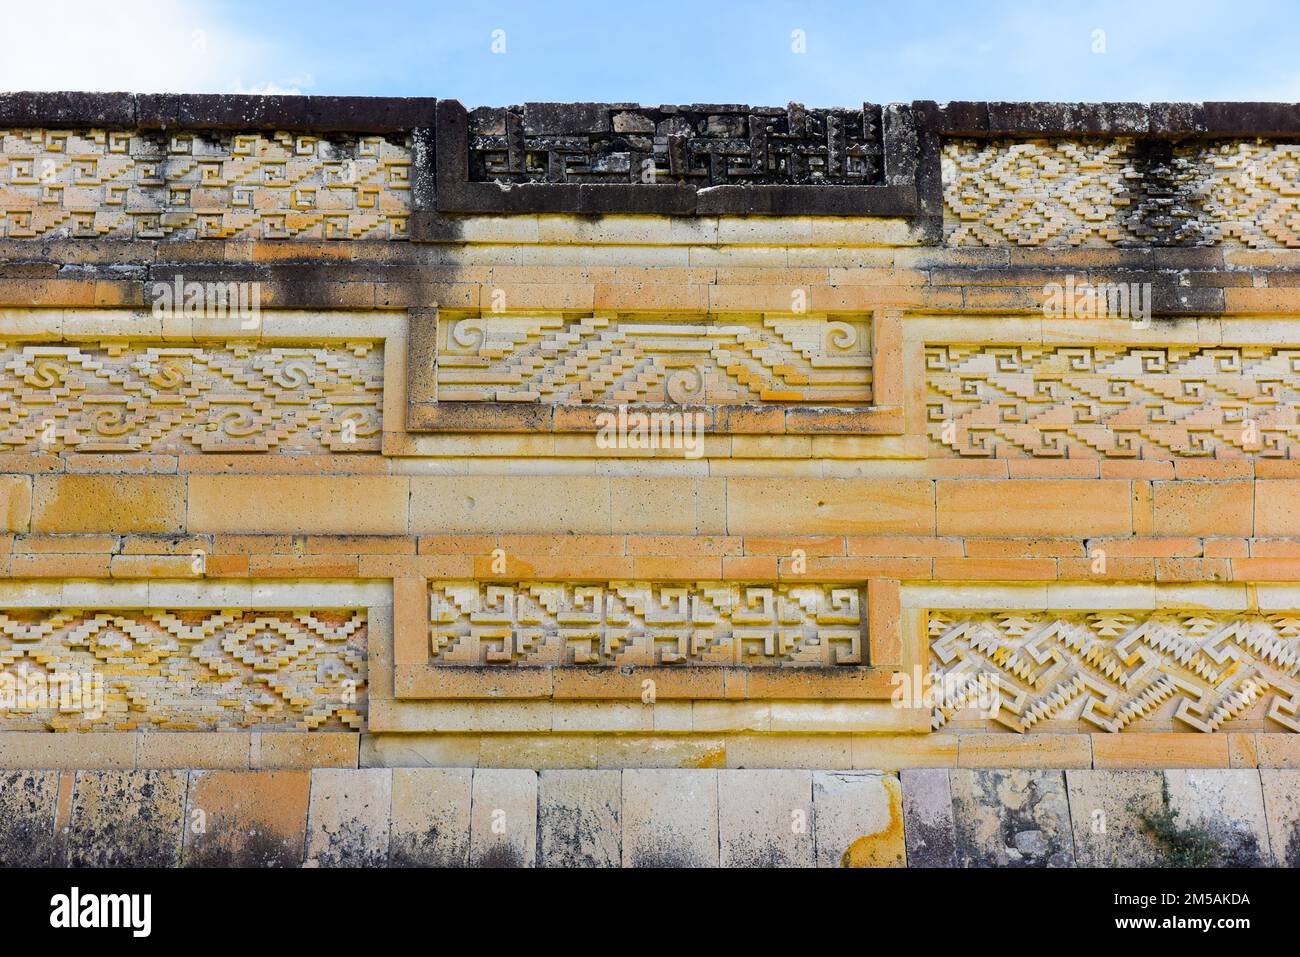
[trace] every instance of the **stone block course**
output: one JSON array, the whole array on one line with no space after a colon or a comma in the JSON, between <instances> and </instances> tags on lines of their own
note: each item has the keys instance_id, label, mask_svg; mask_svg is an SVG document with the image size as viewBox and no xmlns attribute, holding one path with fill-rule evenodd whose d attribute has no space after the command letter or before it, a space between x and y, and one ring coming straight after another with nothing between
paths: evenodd
<instances>
[{"instance_id":1,"label":"stone block course","mask_svg":"<svg viewBox=\"0 0 1300 957\"><path fill-rule=\"evenodd\" d=\"M147 866L660 867L682 862L697 866L942 867L1291 866L1297 828L1293 771L924 769L902 771L650 769L534 771L422 767L307 771L12 771L0 776L0 803L6 810L0 866Z\"/></svg>"},{"instance_id":2,"label":"stone block course","mask_svg":"<svg viewBox=\"0 0 1300 957\"><path fill-rule=\"evenodd\" d=\"M310 771L190 771L183 830L183 859L186 867L297 867L303 861L310 789Z\"/></svg>"},{"instance_id":3,"label":"stone block course","mask_svg":"<svg viewBox=\"0 0 1300 957\"><path fill-rule=\"evenodd\" d=\"M539 865L545 867L620 867L622 859L622 773L615 770L586 771L580 770L542 770L539 775L538 807Z\"/></svg>"},{"instance_id":4,"label":"stone block course","mask_svg":"<svg viewBox=\"0 0 1300 957\"><path fill-rule=\"evenodd\" d=\"M471 866L513 868L534 866L537 858L538 826L538 773L530 770L479 769L474 772L470 827L470 847L469 858Z\"/></svg>"},{"instance_id":5,"label":"stone block course","mask_svg":"<svg viewBox=\"0 0 1300 957\"><path fill-rule=\"evenodd\" d=\"M70 867L175 867L180 861L182 833L187 785L187 772L176 770L131 771L77 771L74 777L70 811L65 830L59 837L64 843L63 858Z\"/></svg>"},{"instance_id":6,"label":"stone block course","mask_svg":"<svg viewBox=\"0 0 1300 957\"><path fill-rule=\"evenodd\" d=\"M316 769L311 771L311 795L306 828L306 865L317 867L377 867L387 864L391 822L392 790L392 772L387 769Z\"/></svg>"}]
</instances>

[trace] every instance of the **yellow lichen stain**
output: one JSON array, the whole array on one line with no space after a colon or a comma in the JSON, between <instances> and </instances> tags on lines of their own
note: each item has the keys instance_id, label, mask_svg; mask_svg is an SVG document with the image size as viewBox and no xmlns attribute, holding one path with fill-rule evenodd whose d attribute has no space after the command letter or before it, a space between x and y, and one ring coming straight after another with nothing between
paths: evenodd
<instances>
[{"instance_id":1,"label":"yellow lichen stain","mask_svg":"<svg viewBox=\"0 0 1300 957\"><path fill-rule=\"evenodd\" d=\"M719 746L703 752L698 758L685 762L685 767L700 768L720 768L725 767L726 757L726 751L725 746Z\"/></svg>"},{"instance_id":2,"label":"yellow lichen stain","mask_svg":"<svg viewBox=\"0 0 1300 957\"><path fill-rule=\"evenodd\" d=\"M882 831L859 837L853 841L841 856L840 868L899 867L905 866L903 823L901 808L901 793L896 780L892 778L885 778L884 784L889 800L889 823Z\"/></svg>"}]
</instances>

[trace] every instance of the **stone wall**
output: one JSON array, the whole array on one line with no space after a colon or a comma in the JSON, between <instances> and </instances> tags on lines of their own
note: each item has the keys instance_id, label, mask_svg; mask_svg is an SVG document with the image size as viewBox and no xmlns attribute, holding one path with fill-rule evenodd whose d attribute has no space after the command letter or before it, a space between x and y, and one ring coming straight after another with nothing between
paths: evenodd
<instances>
[{"instance_id":1,"label":"stone wall","mask_svg":"<svg viewBox=\"0 0 1300 957\"><path fill-rule=\"evenodd\" d=\"M920 770L902 771L738 770L548 770L441 768L257 770L9 771L0 776L0 852L6 863L30 866L487 867L1115 867L1296 866L1300 815L1297 772L1240 770Z\"/></svg>"},{"instance_id":2,"label":"stone wall","mask_svg":"<svg viewBox=\"0 0 1300 957\"><path fill-rule=\"evenodd\" d=\"M351 769L337 780L394 780L401 767L608 771L609 782L646 769L850 771L946 768L965 781L974 769L1153 769L1300 767L1300 418L1300 240L1294 230L1300 107L1272 104L860 104L844 109L550 103L467 110L455 101L15 94L0 99L0 765L17 771Z\"/></svg>"}]
</instances>

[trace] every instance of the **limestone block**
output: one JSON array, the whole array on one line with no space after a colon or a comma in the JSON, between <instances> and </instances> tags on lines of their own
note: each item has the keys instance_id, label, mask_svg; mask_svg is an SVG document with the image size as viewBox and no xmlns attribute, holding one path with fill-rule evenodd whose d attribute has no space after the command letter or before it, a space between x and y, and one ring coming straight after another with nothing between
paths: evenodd
<instances>
[{"instance_id":1,"label":"limestone block","mask_svg":"<svg viewBox=\"0 0 1300 957\"><path fill-rule=\"evenodd\" d=\"M545 770L540 773L538 811L541 867L618 867L621 860L622 819L622 774L616 770Z\"/></svg>"},{"instance_id":2,"label":"limestone block","mask_svg":"<svg viewBox=\"0 0 1300 957\"><path fill-rule=\"evenodd\" d=\"M1220 845L1216 866L1254 867L1271 865L1272 857L1260 772L1252 769L1181 769L1164 771L1169 808L1179 813L1175 823L1180 827L1203 828Z\"/></svg>"},{"instance_id":3,"label":"limestone block","mask_svg":"<svg viewBox=\"0 0 1300 957\"><path fill-rule=\"evenodd\" d=\"M480 740L478 735L463 734L449 735L427 734L371 734L361 737L360 752L360 765L364 767L401 767L474 768L478 762Z\"/></svg>"},{"instance_id":4,"label":"limestone block","mask_svg":"<svg viewBox=\"0 0 1300 957\"><path fill-rule=\"evenodd\" d=\"M32 497L32 479L28 476L6 475L0 477L0 531L13 531L26 532L29 526Z\"/></svg>"},{"instance_id":5,"label":"limestone block","mask_svg":"<svg viewBox=\"0 0 1300 957\"><path fill-rule=\"evenodd\" d=\"M160 475L56 474L36 476L32 512L32 531L59 533L90 532L176 532L184 529L186 518L186 482L183 476Z\"/></svg>"},{"instance_id":6,"label":"limestone block","mask_svg":"<svg viewBox=\"0 0 1300 957\"><path fill-rule=\"evenodd\" d=\"M379 475L193 475L189 477L189 527L198 532L401 534L407 531L408 486L406 477Z\"/></svg>"},{"instance_id":7,"label":"limestone block","mask_svg":"<svg viewBox=\"0 0 1300 957\"><path fill-rule=\"evenodd\" d=\"M717 867L719 859L717 771L705 769L630 769L623 772L622 814L623 818L622 863L624 867Z\"/></svg>"},{"instance_id":8,"label":"limestone block","mask_svg":"<svg viewBox=\"0 0 1300 957\"><path fill-rule=\"evenodd\" d=\"M1260 770L1270 843L1276 865L1292 868L1300 867L1300 771L1288 770Z\"/></svg>"},{"instance_id":9,"label":"limestone block","mask_svg":"<svg viewBox=\"0 0 1300 957\"><path fill-rule=\"evenodd\" d=\"M292 768L357 767L360 734L345 732L275 732L271 733L252 733L249 765L254 768Z\"/></svg>"},{"instance_id":10,"label":"limestone block","mask_svg":"<svg viewBox=\"0 0 1300 957\"><path fill-rule=\"evenodd\" d=\"M806 770L752 770L726 769L718 771L720 863L724 867L811 867L814 859L814 823L811 772Z\"/></svg>"},{"instance_id":11,"label":"limestone block","mask_svg":"<svg viewBox=\"0 0 1300 957\"><path fill-rule=\"evenodd\" d=\"M391 771L387 769L332 769L315 769L311 773L311 791L307 828L306 867L377 867L386 865L388 854L392 785Z\"/></svg>"},{"instance_id":12,"label":"limestone block","mask_svg":"<svg viewBox=\"0 0 1300 957\"><path fill-rule=\"evenodd\" d=\"M66 861L71 867L175 867L180 853L187 778L186 772L173 770L105 771L78 771L75 776L72 804L66 835Z\"/></svg>"},{"instance_id":13,"label":"limestone block","mask_svg":"<svg viewBox=\"0 0 1300 957\"><path fill-rule=\"evenodd\" d=\"M1063 771L1042 770L952 769L950 773L958 865L964 867L1068 867L1074 865L1074 853Z\"/></svg>"},{"instance_id":14,"label":"limestone block","mask_svg":"<svg viewBox=\"0 0 1300 957\"><path fill-rule=\"evenodd\" d=\"M1158 813L1162 807L1163 773L1157 770L1078 770L1065 771L1077 865L1087 867L1158 867L1166 857L1166 853L1156 840L1144 816Z\"/></svg>"},{"instance_id":15,"label":"limestone block","mask_svg":"<svg viewBox=\"0 0 1300 957\"><path fill-rule=\"evenodd\" d=\"M390 841L390 866L464 867L469 860L472 770L468 768L395 768L392 772L392 825Z\"/></svg>"},{"instance_id":16,"label":"limestone block","mask_svg":"<svg viewBox=\"0 0 1300 957\"><path fill-rule=\"evenodd\" d=\"M48 866L55 862L55 846L54 825L60 774L56 771L35 771L13 770L0 773L0 867L33 867Z\"/></svg>"},{"instance_id":17,"label":"limestone block","mask_svg":"<svg viewBox=\"0 0 1300 957\"><path fill-rule=\"evenodd\" d=\"M903 799L907 861L909 867L956 867L956 854L952 799L948 768L918 768L900 770Z\"/></svg>"},{"instance_id":18,"label":"limestone block","mask_svg":"<svg viewBox=\"0 0 1300 957\"><path fill-rule=\"evenodd\" d=\"M535 865L537 848L537 772L531 770L479 768L473 772L470 836L470 865L478 867L531 867Z\"/></svg>"},{"instance_id":19,"label":"limestone block","mask_svg":"<svg viewBox=\"0 0 1300 957\"><path fill-rule=\"evenodd\" d=\"M191 770L184 823L183 858L186 866L209 867L299 867L303 861L311 776L306 770L254 771Z\"/></svg>"},{"instance_id":20,"label":"limestone block","mask_svg":"<svg viewBox=\"0 0 1300 957\"><path fill-rule=\"evenodd\" d=\"M821 867L900 867L905 865L904 824L901 786L896 776L880 771L814 771L812 776L814 809L816 824L816 866Z\"/></svg>"}]
</instances>

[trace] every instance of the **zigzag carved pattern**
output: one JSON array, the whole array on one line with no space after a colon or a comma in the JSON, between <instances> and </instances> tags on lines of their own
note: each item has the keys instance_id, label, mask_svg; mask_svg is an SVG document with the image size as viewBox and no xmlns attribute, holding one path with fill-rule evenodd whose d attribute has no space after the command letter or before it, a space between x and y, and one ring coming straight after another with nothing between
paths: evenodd
<instances>
[{"instance_id":1,"label":"zigzag carved pattern","mask_svg":"<svg viewBox=\"0 0 1300 957\"><path fill-rule=\"evenodd\" d=\"M275 729L362 728L366 712L367 622L363 611L155 610L151 611L46 609L29 612L0 612L0 726L8 730ZM81 691L61 701L43 701L36 695L76 676ZM97 714L89 688L97 681L102 689L102 713Z\"/></svg>"},{"instance_id":2,"label":"zigzag carved pattern","mask_svg":"<svg viewBox=\"0 0 1300 957\"><path fill-rule=\"evenodd\" d=\"M1025 731L1042 721L1077 721L1083 730L1124 731L1143 719L1173 722L1174 728L1210 732L1262 710L1268 719L1292 731L1300 731L1300 613L1111 611L1090 613L957 611L928 612L934 703L932 727L941 728L957 713L971 707L1013 731Z\"/></svg>"},{"instance_id":3,"label":"zigzag carved pattern","mask_svg":"<svg viewBox=\"0 0 1300 957\"><path fill-rule=\"evenodd\" d=\"M601 584L448 582L435 584L430 590L431 660L436 666L593 665L610 667L623 665L823 667L865 664L865 604L860 587L849 585L746 585L724 582L675 583L613 582Z\"/></svg>"},{"instance_id":4,"label":"zigzag carved pattern","mask_svg":"<svg viewBox=\"0 0 1300 957\"><path fill-rule=\"evenodd\" d=\"M1233 140L1163 146L1118 138L1104 142L1056 140L1014 141L953 140L943 144L942 159L946 242L951 245L1051 246L1237 243L1255 248L1300 248L1300 144Z\"/></svg>"},{"instance_id":5,"label":"zigzag carved pattern","mask_svg":"<svg viewBox=\"0 0 1300 957\"><path fill-rule=\"evenodd\" d=\"M871 399L871 361L868 323L812 318L778 318L720 323L651 322L599 317L588 318L484 316L440 324L437 383L439 401L524 401L550 403L657 404L866 403Z\"/></svg>"},{"instance_id":6,"label":"zigzag carved pattern","mask_svg":"<svg viewBox=\"0 0 1300 957\"><path fill-rule=\"evenodd\" d=\"M1235 457L1249 456L1290 457L1300 451L1300 349L1281 349L1264 346L1186 347L934 345L926 347L928 391L928 433L936 445L959 456L1162 458L1198 456Z\"/></svg>"},{"instance_id":7,"label":"zigzag carved pattern","mask_svg":"<svg viewBox=\"0 0 1300 957\"><path fill-rule=\"evenodd\" d=\"M0 448L13 451L142 452L354 452L379 450L382 429L382 351L369 343L324 347L259 347L238 343L197 347L118 343L98 348L57 345L0 346Z\"/></svg>"}]
</instances>

